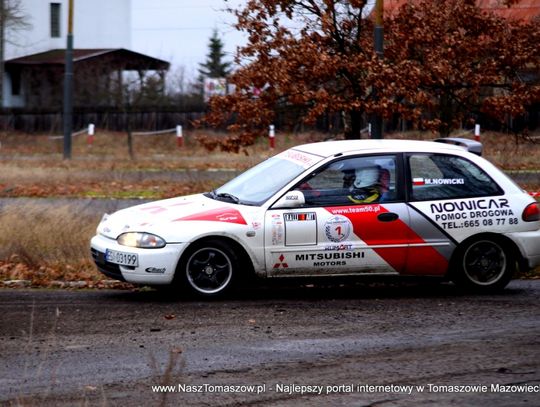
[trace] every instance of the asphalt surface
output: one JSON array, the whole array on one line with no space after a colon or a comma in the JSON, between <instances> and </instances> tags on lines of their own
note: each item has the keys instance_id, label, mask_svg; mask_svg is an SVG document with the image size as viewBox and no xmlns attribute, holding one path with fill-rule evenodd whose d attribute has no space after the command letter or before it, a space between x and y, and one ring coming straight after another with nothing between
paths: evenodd
<instances>
[{"instance_id":1,"label":"asphalt surface","mask_svg":"<svg viewBox=\"0 0 540 407\"><path fill-rule=\"evenodd\" d=\"M391 281L384 284L363 282L331 287L291 284L257 286L238 292L226 299L204 302L180 298L155 291L122 291L0 290L0 404L40 406L103 405L165 405L350 406L540 406L540 280L514 281L500 294L478 296L460 292L451 284L407 283ZM168 391L158 392L151 386L169 385Z\"/></svg>"}]
</instances>

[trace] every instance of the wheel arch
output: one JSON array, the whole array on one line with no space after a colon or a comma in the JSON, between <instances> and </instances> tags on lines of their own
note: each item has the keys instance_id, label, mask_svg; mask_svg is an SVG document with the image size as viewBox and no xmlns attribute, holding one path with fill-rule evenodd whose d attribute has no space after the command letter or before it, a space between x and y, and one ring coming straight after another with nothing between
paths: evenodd
<instances>
[{"instance_id":1,"label":"wheel arch","mask_svg":"<svg viewBox=\"0 0 540 407\"><path fill-rule=\"evenodd\" d=\"M455 262L459 260L461 250L466 247L471 243L475 241L479 241L483 239L489 239L498 241L505 246L509 248L512 255L521 268L523 261L523 256L517 244L510 238L503 234L491 232L483 232L468 237L460 242L452 254L450 261L449 273L451 273L455 266Z\"/></svg>"},{"instance_id":2,"label":"wheel arch","mask_svg":"<svg viewBox=\"0 0 540 407\"><path fill-rule=\"evenodd\" d=\"M241 274L248 276L254 275L254 269L253 260L244 246L238 241L231 237L222 235L205 235L190 242L185 248L178 261L177 265L181 264L185 257L190 253L190 249L196 244L200 244L209 241L215 241L217 240L228 245L233 249L239 260L242 267Z\"/></svg>"},{"instance_id":3,"label":"wheel arch","mask_svg":"<svg viewBox=\"0 0 540 407\"><path fill-rule=\"evenodd\" d=\"M461 242L453 253L447 277L458 285L467 289L471 289L477 292L493 292L504 288L508 283L514 274L521 265L522 260L522 256L518 247L510 238L502 234L490 232L483 232L469 237ZM483 287L472 281L470 277L466 277L466 272L460 263L463 255L466 250L477 242L480 242L484 240L491 241L499 245L507 253L510 258L511 262L503 275L494 282L493 285Z\"/></svg>"}]
</instances>

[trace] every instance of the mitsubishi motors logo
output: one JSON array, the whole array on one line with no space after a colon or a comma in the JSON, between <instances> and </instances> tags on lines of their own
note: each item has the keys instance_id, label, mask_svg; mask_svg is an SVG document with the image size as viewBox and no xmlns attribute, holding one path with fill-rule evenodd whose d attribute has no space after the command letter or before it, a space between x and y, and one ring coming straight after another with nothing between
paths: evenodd
<instances>
[{"instance_id":1,"label":"mitsubishi motors logo","mask_svg":"<svg viewBox=\"0 0 540 407\"><path fill-rule=\"evenodd\" d=\"M285 258L283 254L281 254L278 259L280 261L276 263L275 263L273 267L275 269L284 268L288 268L288 264L284 262Z\"/></svg>"}]
</instances>

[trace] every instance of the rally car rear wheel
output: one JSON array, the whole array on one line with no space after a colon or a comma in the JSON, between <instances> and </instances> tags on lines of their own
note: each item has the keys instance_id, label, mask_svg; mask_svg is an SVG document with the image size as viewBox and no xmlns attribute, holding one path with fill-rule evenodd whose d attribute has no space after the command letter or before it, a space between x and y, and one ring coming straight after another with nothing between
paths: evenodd
<instances>
[{"instance_id":1,"label":"rally car rear wheel","mask_svg":"<svg viewBox=\"0 0 540 407\"><path fill-rule=\"evenodd\" d=\"M210 297L222 294L228 290L233 284L238 267L239 262L237 257L233 250L227 244L217 240L209 240L192 244L185 255L177 272L181 273L183 285L196 295Z\"/></svg>"},{"instance_id":2,"label":"rally car rear wheel","mask_svg":"<svg viewBox=\"0 0 540 407\"><path fill-rule=\"evenodd\" d=\"M516 260L511 250L505 246L503 241L499 239L489 237L485 237L467 243L459 250L456 269L454 275L454 281L459 285L479 291L491 291L504 288L510 280L516 268Z\"/></svg>"}]
</instances>

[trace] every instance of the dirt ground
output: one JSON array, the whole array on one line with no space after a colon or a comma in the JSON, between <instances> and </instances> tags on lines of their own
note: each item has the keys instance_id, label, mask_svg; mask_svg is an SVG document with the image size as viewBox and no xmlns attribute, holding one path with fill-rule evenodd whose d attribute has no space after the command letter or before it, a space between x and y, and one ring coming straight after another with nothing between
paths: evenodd
<instances>
[{"instance_id":1,"label":"dirt ground","mask_svg":"<svg viewBox=\"0 0 540 407\"><path fill-rule=\"evenodd\" d=\"M339 286L268 284L247 289L221 300L202 302L178 298L151 290L108 290L0 289L0 406L116 406L135 405L158 406L197 405L220 406L425 406L540 406L540 280L515 280L502 294L478 296L462 293L450 284L387 282L383 284L363 281ZM25 145L18 137L1 138L1 161L0 206L19 206L21 199L48 197L38 204L56 205L60 198L81 199L88 210L118 202L94 200L99 197L156 199L165 196L195 192L248 167L271 154L265 145L259 145L250 155L196 154L193 150L179 152L171 138L154 143L149 151L145 140L135 140L136 160L123 156L108 156L110 138L98 137L91 148L79 139L71 163L61 160L59 145L43 142L37 152L34 138L27 137ZM485 142L489 159L512 174L529 191L539 190L538 145L494 140ZM35 228L18 228L19 240L23 231L37 242ZM124 136L117 135L114 146L124 148ZM49 235L53 224L43 221L49 228L48 244L59 246ZM91 216L92 234L100 215ZM82 236L84 255L88 256L86 236ZM60 254L63 262L74 257ZM10 239L12 228L4 234Z\"/></svg>"},{"instance_id":2,"label":"dirt ground","mask_svg":"<svg viewBox=\"0 0 540 407\"><path fill-rule=\"evenodd\" d=\"M10 406L134 405L291 406L303 405L318 406L536 406L540 404L540 335L539 312L540 280L514 281L500 294L479 296L462 293L450 284L396 282L352 282L340 287L283 284L259 285L219 301L201 302L168 296L156 291L86 290L0 290L0 404Z\"/></svg>"}]
</instances>

